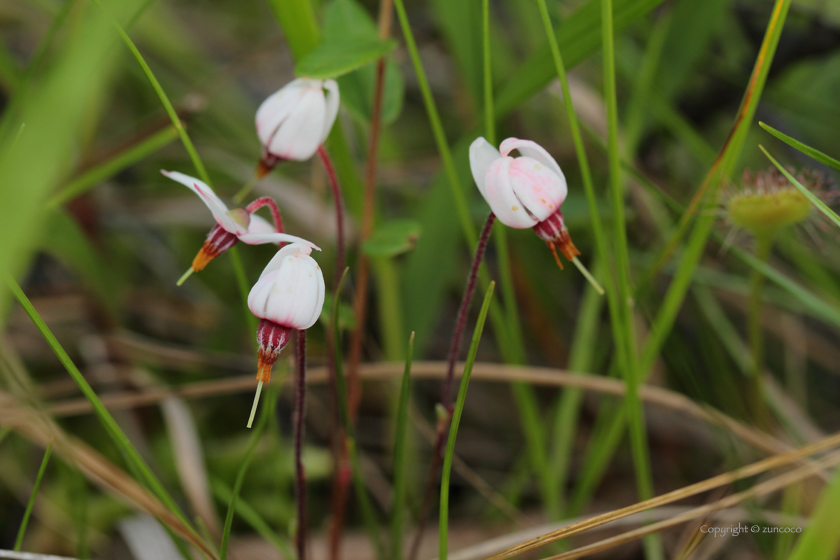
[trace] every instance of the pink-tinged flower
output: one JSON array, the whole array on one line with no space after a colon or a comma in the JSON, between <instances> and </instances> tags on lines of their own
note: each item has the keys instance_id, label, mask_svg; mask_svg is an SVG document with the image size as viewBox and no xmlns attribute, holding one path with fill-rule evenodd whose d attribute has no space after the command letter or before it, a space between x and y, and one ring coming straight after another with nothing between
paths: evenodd
<instances>
[{"instance_id":1,"label":"pink-tinged flower","mask_svg":"<svg viewBox=\"0 0 840 560\"><path fill-rule=\"evenodd\" d=\"M470 146L470 161L473 177L481 193L498 219L504 224L517 229L533 228L536 234L545 241L552 251L559 266L564 268L556 253L557 248L572 262L580 253L572 242L564 222L560 207L566 198L568 190L565 178L558 164L549 153L535 142L513 138L504 139L498 151L482 137L478 137ZM515 149L522 155L515 158L508 155Z\"/></svg>"},{"instance_id":2,"label":"pink-tinged flower","mask_svg":"<svg viewBox=\"0 0 840 560\"><path fill-rule=\"evenodd\" d=\"M179 286L193 272L201 271L215 257L231 248L239 241L252 245L270 243L298 243L320 250L317 246L299 237L282 233L282 225L276 205L272 199L265 197L256 200L246 208L229 209L207 184L197 179L181 173L161 170L163 175L184 185L197 194L209 209L217 223L210 231L204 244L193 261L191 269L179 280ZM275 220L275 227L253 212L264 205L270 206Z\"/></svg>"},{"instance_id":3,"label":"pink-tinged flower","mask_svg":"<svg viewBox=\"0 0 840 560\"><path fill-rule=\"evenodd\" d=\"M252 313L261 320L257 333L259 347L257 380L263 382L270 381L271 370L282 349L288 341L292 329L305 330L312 326L319 318L324 304L325 286L322 270L310 255L312 249L307 245L294 243L281 248L268 264L248 296L248 305Z\"/></svg>"},{"instance_id":4,"label":"pink-tinged flower","mask_svg":"<svg viewBox=\"0 0 840 560\"><path fill-rule=\"evenodd\" d=\"M257 175L262 176L275 166L280 160L307 160L313 156L319 147L326 139L335 121L339 106L339 92L337 83L332 79L322 80L298 78L270 96L260 106L256 114L256 123L257 133L263 146L263 153Z\"/></svg>"}]
</instances>

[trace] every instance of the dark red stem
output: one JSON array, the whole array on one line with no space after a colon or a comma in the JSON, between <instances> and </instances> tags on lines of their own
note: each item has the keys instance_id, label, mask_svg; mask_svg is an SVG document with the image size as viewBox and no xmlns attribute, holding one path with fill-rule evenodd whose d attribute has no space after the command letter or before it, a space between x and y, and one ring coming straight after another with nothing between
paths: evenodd
<instances>
[{"instance_id":1,"label":"dark red stem","mask_svg":"<svg viewBox=\"0 0 840 560\"><path fill-rule=\"evenodd\" d=\"M296 491L297 513L298 520L296 536L296 546L299 560L305 560L306 530L306 482L304 468L302 461L302 450L304 435L306 381L305 377L306 367L306 339L305 330L299 330L298 335L298 342L297 346L294 413L294 446L296 477Z\"/></svg>"},{"instance_id":2,"label":"dark red stem","mask_svg":"<svg viewBox=\"0 0 840 560\"><path fill-rule=\"evenodd\" d=\"M459 355L469 310L475 291L479 270L496 216L492 211L488 217L481 232L475 252L464 293L457 315L455 329L449 351L447 371L441 401L448 411L451 406L451 387L454 374L454 369Z\"/></svg>"},{"instance_id":3,"label":"dark red stem","mask_svg":"<svg viewBox=\"0 0 840 560\"><path fill-rule=\"evenodd\" d=\"M337 176L329 156L323 146L318 146L318 154L322 162L327 173L334 200L336 215L337 239L336 273L335 284L336 288L344 269L344 250L345 246L344 235L344 218L343 203L341 193Z\"/></svg>"},{"instance_id":4,"label":"dark red stem","mask_svg":"<svg viewBox=\"0 0 840 560\"><path fill-rule=\"evenodd\" d=\"M268 206L271 212L276 231L279 233L284 233L284 228L283 223L279 209L275 201L271 197L265 196L256 199L245 208L247 212L252 213L264 206Z\"/></svg>"},{"instance_id":5,"label":"dark red stem","mask_svg":"<svg viewBox=\"0 0 840 560\"><path fill-rule=\"evenodd\" d=\"M408 560L416 559L419 549L420 542L428 516L434 492L437 473L441 463L444 447L444 443L451 416L451 389L455 367L460 350L469 310L476 288L479 270L496 216L492 211L488 216L480 235L457 316L455 328L449 351L447 373L444 384L441 400L447 414L445 418L438 419L437 435L433 450L433 455L417 525Z\"/></svg>"}]
</instances>

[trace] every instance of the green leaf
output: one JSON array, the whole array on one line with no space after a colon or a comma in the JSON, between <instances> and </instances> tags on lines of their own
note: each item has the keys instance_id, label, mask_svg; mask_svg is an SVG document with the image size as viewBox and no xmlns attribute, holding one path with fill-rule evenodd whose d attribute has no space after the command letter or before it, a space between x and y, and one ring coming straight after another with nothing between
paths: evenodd
<instances>
[{"instance_id":1,"label":"green leaf","mask_svg":"<svg viewBox=\"0 0 840 560\"><path fill-rule=\"evenodd\" d=\"M326 9L324 27L326 43L340 43L350 41L379 41L379 36L377 26L370 14L354 0L335 0ZM373 108L376 66L366 65L340 77L338 81L341 93L342 104L350 111L353 116L365 122L370 121ZM382 121L386 124L394 121L401 111L404 92L404 83L398 66L389 58L386 66L381 115Z\"/></svg>"},{"instance_id":2,"label":"green leaf","mask_svg":"<svg viewBox=\"0 0 840 560\"><path fill-rule=\"evenodd\" d=\"M342 104L356 118L366 123L370 121L373 109L376 65L367 65L338 78ZM381 114L382 124L388 124L396 120L402 109L405 88L403 78L398 66L390 57L386 62L384 80Z\"/></svg>"},{"instance_id":3,"label":"green leaf","mask_svg":"<svg viewBox=\"0 0 840 560\"><path fill-rule=\"evenodd\" d=\"M834 169L840 171L840 161L839 161L784 134L760 121L759 125L768 132L797 150L821 163Z\"/></svg>"},{"instance_id":4,"label":"green leaf","mask_svg":"<svg viewBox=\"0 0 840 560\"><path fill-rule=\"evenodd\" d=\"M393 257L409 251L413 249L421 233L422 226L419 221L410 219L396 220L387 223L374 232L372 236L362 244L362 248L365 254L371 257Z\"/></svg>"},{"instance_id":5,"label":"green leaf","mask_svg":"<svg viewBox=\"0 0 840 560\"><path fill-rule=\"evenodd\" d=\"M372 18L365 9L354 0L335 0L326 8L324 22L324 35L327 42L355 39L368 39L379 38L377 27Z\"/></svg>"},{"instance_id":6,"label":"green leaf","mask_svg":"<svg viewBox=\"0 0 840 560\"><path fill-rule=\"evenodd\" d=\"M334 78L348 73L386 55L396 47L396 41L376 38L360 41L351 39L333 42L332 41L322 44L301 60L296 69L296 76L318 79Z\"/></svg>"}]
</instances>

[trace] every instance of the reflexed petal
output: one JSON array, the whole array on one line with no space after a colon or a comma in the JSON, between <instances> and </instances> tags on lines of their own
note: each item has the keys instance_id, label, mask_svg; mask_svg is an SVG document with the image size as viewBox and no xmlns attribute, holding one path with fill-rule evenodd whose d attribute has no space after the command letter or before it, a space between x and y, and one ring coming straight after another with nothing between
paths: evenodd
<instances>
[{"instance_id":1,"label":"reflexed petal","mask_svg":"<svg viewBox=\"0 0 840 560\"><path fill-rule=\"evenodd\" d=\"M197 179L179 172L172 172L161 170L163 175L182 184L187 187L198 195L212 213L214 218L219 225L228 232L236 234L239 229L233 219L227 214L228 210L227 206L223 203L208 185Z\"/></svg>"},{"instance_id":2,"label":"reflexed petal","mask_svg":"<svg viewBox=\"0 0 840 560\"><path fill-rule=\"evenodd\" d=\"M315 88L308 88L306 92L295 109L281 125L274 135L268 147L268 151L273 155L285 159L303 161L312 157L320 144L321 136L324 126L326 106L323 90L319 87Z\"/></svg>"},{"instance_id":3,"label":"reflexed petal","mask_svg":"<svg viewBox=\"0 0 840 560\"><path fill-rule=\"evenodd\" d=\"M513 190L509 177L510 169L513 158L508 157L496 160L488 169L485 180L485 198L493 211L501 222L510 227L521 229L533 227L538 221L529 215L524 205L517 197Z\"/></svg>"},{"instance_id":4,"label":"reflexed petal","mask_svg":"<svg viewBox=\"0 0 840 560\"><path fill-rule=\"evenodd\" d=\"M258 137L263 145L267 145L278 128L297 106L309 87L309 80L303 79L296 79L285 86L267 98L258 108L255 119Z\"/></svg>"},{"instance_id":5,"label":"reflexed petal","mask_svg":"<svg viewBox=\"0 0 840 560\"><path fill-rule=\"evenodd\" d=\"M551 155L543 148L533 141L517 139L518 138L507 138L500 146L501 155L507 156L514 149L518 150L522 156L531 158L547 166L566 182L564 176L560 167Z\"/></svg>"},{"instance_id":6,"label":"reflexed petal","mask_svg":"<svg viewBox=\"0 0 840 560\"><path fill-rule=\"evenodd\" d=\"M471 145L469 150L470 164L471 169L474 180L479 190L486 199L485 188L485 180L488 169L493 162L501 157L500 153L482 137L478 137Z\"/></svg>"},{"instance_id":7,"label":"reflexed petal","mask_svg":"<svg viewBox=\"0 0 840 560\"><path fill-rule=\"evenodd\" d=\"M253 245L271 243L279 243L281 242L303 244L312 249L321 250L318 246L302 238L288 234L275 232L271 233L253 233L249 232L238 236L239 240L247 244Z\"/></svg>"},{"instance_id":8,"label":"reflexed petal","mask_svg":"<svg viewBox=\"0 0 840 560\"><path fill-rule=\"evenodd\" d=\"M321 138L321 145L325 142L334 124L339 109L340 99L338 84L333 79L328 79L324 81L323 86L327 91L325 95L326 107L324 126Z\"/></svg>"},{"instance_id":9,"label":"reflexed petal","mask_svg":"<svg viewBox=\"0 0 840 560\"><path fill-rule=\"evenodd\" d=\"M248 229L248 234L253 234L276 233L275 226L260 216L254 213L251 214L251 220Z\"/></svg>"},{"instance_id":10,"label":"reflexed petal","mask_svg":"<svg viewBox=\"0 0 840 560\"><path fill-rule=\"evenodd\" d=\"M513 190L517 197L524 205L539 221L543 221L556 212L565 199L567 194L566 180L541 163L529 157L518 157L510 164L509 177Z\"/></svg>"}]
</instances>

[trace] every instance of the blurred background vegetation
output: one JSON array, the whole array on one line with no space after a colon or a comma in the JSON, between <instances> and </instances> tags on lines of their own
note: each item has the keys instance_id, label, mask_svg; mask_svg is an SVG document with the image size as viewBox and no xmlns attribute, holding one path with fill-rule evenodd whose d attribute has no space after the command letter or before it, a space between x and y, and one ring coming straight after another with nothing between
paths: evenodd
<instances>
[{"instance_id":1,"label":"blurred background vegetation","mask_svg":"<svg viewBox=\"0 0 840 560\"><path fill-rule=\"evenodd\" d=\"M379 3L372 0L235 2L179 1L2 0L0 12L0 275L14 277L136 449L204 540L218 545L228 502L251 435L244 429L254 387L253 332L244 309L232 257L226 254L176 288L213 221L196 196L159 174L160 169L197 173L153 86L112 23L124 26L183 121L218 194L227 201L251 177L261 151L253 120L259 102L295 77L295 63L319 41L341 42L376 31ZM748 322L753 239L727 219L726 198L743 190L742 171L772 168L759 144L784 165L823 173L821 196L830 205L837 171L802 154L757 126L764 123L834 157L840 128L840 3L832 0L795 0L790 6L760 101L721 193L700 203L699 217L714 217L713 233L649 373L648 384L670 390L666 404L644 397L654 494L670 491L772 454L820 440L840 427L840 274L837 232L815 209L805 222L780 234L768 261L777 276L765 282L758 315L765 342L762 396L771 418L753 414ZM620 397L579 377L564 381L562 371L617 378L607 301L594 295L573 266L561 271L534 233L498 227L487 254L489 276L498 280L496 320L488 321L458 438L451 494L450 549L483 558L479 543L513 532L508 546L531 537L528 527L617 508L638 501L629 440L609 424ZM339 77L343 106L327 147L336 162L348 211L349 273L339 312L347 348L355 326L361 328L364 384L356 429L366 486L380 519L389 518L394 475L406 480L406 544L421 510L443 368L471 254L405 41L395 16L385 82L373 239L365 246L372 265L365 324L355 325L353 308L376 63ZM635 329L644 342L685 252L681 244L657 273L650 274L733 127L775 4L767 0L615 0L614 13L618 113ZM73 438L56 447L37 493L22 550L83 558L177 558L180 539L140 512L144 488L128 483L139 478L4 282L1 289L0 548L12 550L50 434ZM563 214L584 261L608 280L596 250L569 122L536 0L493 0L489 23L497 138L523 137L542 144L562 166L570 188ZM476 233L488 211L470 176L466 147L485 131L481 1L475 0L408 0L405 5ZM242 487L230 548L234 558L276 558L288 556L294 509L289 391L281 391ZM604 222L611 224L599 0L547 1L567 70ZM330 449L335 407L326 380L328 307L309 335L310 391L305 458L309 483L309 526L315 557L328 557L333 462ZM324 169L315 162L283 163L254 190L277 199L288 232L314 241L329 289L335 274L335 216ZM787 558L797 541L793 534L710 538L690 523L661 533L667 558ZM750 500L708 523L806 526L830 471L765 498ZM394 473L392 455L400 375L410 332L415 335L407 469ZM343 548L347 559L373 557L356 498L349 502ZM270 246L248 247L236 251L251 283L274 253ZM642 558L644 549L637 542L606 552L604 557ZM426 529L419 558L435 556L437 530ZM715 494L697 496L654 519L721 498ZM596 541L622 529L611 528L573 539L574 546ZM129 479L104 482L92 465ZM279 389L290 362L283 358L273 388ZM709 409L741 424L714 422ZM821 557L834 558L829 538Z\"/></svg>"}]
</instances>

